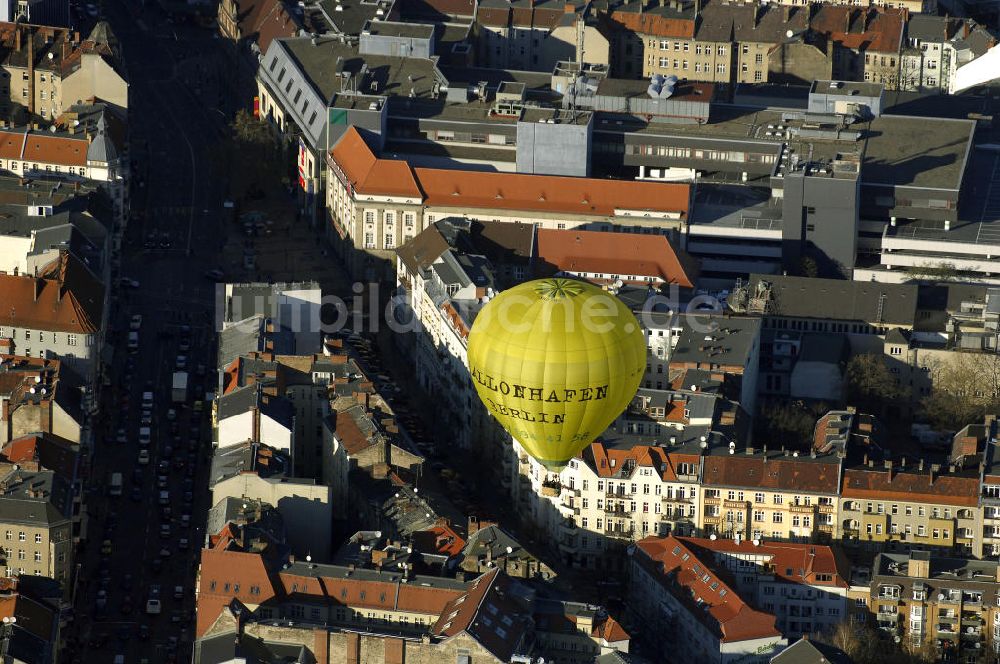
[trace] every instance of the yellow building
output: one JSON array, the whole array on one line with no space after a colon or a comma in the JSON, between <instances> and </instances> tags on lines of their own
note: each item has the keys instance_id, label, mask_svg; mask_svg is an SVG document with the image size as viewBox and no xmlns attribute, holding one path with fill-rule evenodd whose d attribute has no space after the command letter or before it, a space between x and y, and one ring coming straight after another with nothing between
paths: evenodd
<instances>
[{"instance_id":1,"label":"yellow building","mask_svg":"<svg viewBox=\"0 0 1000 664\"><path fill-rule=\"evenodd\" d=\"M982 555L982 510L978 508L979 479L976 471L942 472L940 466L922 463L903 468L888 461L880 468L870 461L867 466L845 470L840 499L838 537L847 540L855 540L872 549L906 550L915 546L929 546L977 557Z\"/></svg>"},{"instance_id":2,"label":"yellow building","mask_svg":"<svg viewBox=\"0 0 1000 664\"><path fill-rule=\"evenodd\" d=\"M705 456L701 492L702 507L697 525L704 535L716 534L721 537L763 538L793 541L829 541L835 534L838 508L837 493L842 459L836 454L808 456L783 451L747 450L731 449L731 453Z\"/></svg>"}]
</instances>

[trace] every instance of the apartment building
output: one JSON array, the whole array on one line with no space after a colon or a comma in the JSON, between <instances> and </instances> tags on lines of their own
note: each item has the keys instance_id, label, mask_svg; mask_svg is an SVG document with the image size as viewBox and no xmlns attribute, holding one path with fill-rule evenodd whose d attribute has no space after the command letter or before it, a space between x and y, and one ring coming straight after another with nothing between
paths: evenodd
<instances>
[{"instance_id":1,"label":"apartment building","mask_svg":"<svg viewBox=\"0 0 1000 664\"><path fill-rule=\"evenodd\" d=\"M712 541L668 536L663 538L650 537L637 542L629 554L628 609L631 617L643 630L652 634L662 634L666 629L683 637L675 639L669 653L661 650L656 656L656 662L689 661L727 663L773 655L783 649L789 642L778 629L776 615L757 608L728 580L732 578L727 567L718 563L711 550L704 547Z\"/></svg>"},{"instance_id":2,"label":"apartment building","mask_svg":"<svg viewBox=\"0 0 1000 664\"><path fill-rule=\"evenodd\" d=\"M823 4L818 7L810 20L809 28L834 43L834 64L833 77L837 79L857 81L863 80L881 84L890 90L899 89L900 61L906 22L906 10L897 8L878 9L874 7L860 8L839 5Z\"/></svg>"},{"instance_id":3,"label":"apartment building","mask_svg":"<svg viewBox=\"0 0 1000 664\"><path fill-rule=\"evenodd\" d=\"M320 285L315 281L277 283L227 283L217 309L217 321L224 335L229 328L238 327L235 337L250 343L247 339L252 337L265 345L251 350L276 352L281 348L289 349L287 354L311 356L322 351L322 336L320 311L323 294Z\"/></svg>"},{"instance_id":4,"label":"apartment building","mask_svg":"<svg viewBox=\"0 0 1000 664\"><path fill-rule=\"evenodd\" d=\"M58 653L61 642L61 627L58 609L50 599L35 591L30 582L13 578L0 579L0 620L4 621L4 629L0 637L0 645L11 657L37 661L41 664L50 664L58 661Z\"/></svg>"},{"instance_id":5,"label":"apartment building","mask_svg":"<svg viewBox=\"0 0 1000 664\"><path fill-rule=\"evenodd\" d=\"M121 111L128 109L128 84L121 69L118 43L107 22L99 22L85 39L67 29L18 22L0 24L0 67L4 71L0 83L0 114L4 119L21 123L43 120L54 121L71 106L92 99L110 104Z\"/></svg>"},{"instance_id":6,"label":"apartment building","mask_svg":"<svg viewBox=\"0 0 1000 664\"><path fill-rule=\"evenodd\" d=\"M296 14L284 0L224 0L218 5L217 21L220 36L231 43L236 57L251 64L255 70L260 57L266 52L272 40L279 38L290 38L296 36L300 23Z\"/></svg>"},{"instance_id":7,"label":"apartment building","mask_svg":"<svg viewBox=\"0 0 1000 664\"><path fill-rule=\"evenodd\" d=\"M694 12L680 9L667 3L645 7L640 3L621 2L602 16L604 27L609 34L610 54L610 71L614 77L628 78L647 77L653 72L665 69L660 63L661 58L673 57L675 51L682 60L685 55L692 62L696 53L693 49L696 23ZM700 71L705 68L714 69L714 50L710 52L703 48L699 54ZM588 58L583 58L584 62L594 62ZM694 72L693 63L689 71Z\"/></svg>"},{"instance_id":8,"label":"apartment building","mask_svg":"<svg viewBox=\"0 0 1000 664\"><path fill-rule=\"evenodd\" d=\"M218 426L218 445L223 447L249 439L261 441L290 452L296 464L295 471L305 477L310 472L316 473L322 461L322 423L330 413L330 391L336 384L337 378L346 379L350 373L346 356L308 355L281 355L270 352L251 352L237 358L222 368L222 383L216 410Z\"/></svg>"},{"instance_id":9,"label":"apartment building","mask_svg":"<svg viewBox=\"0 0 1000 664\"><path fill-rule=\"evenodd\" d=\"M870 458L865 466L844 470L840 496L838 538L854 542L871 550L905 550L916 547L938 549L943 556L950 552L980 558L983 554L983 515L978 506L980 481L977 473L952 466L943 468L939 464L885 461L878 464Z\"/></svg>"},{"instance_id":10,"label":"apartment building","mask_svg":"<svg viewBox=\"0 0 1000 664\"><path fill-rule=\"evenodd\" d=\"M70 371L86 384L92 382L96 375L99 352L103 345L106 310L106 289L94 274L78 259L67 252L60 252L59 257L47 265L34 276L6 274L0 276L0 292L10 310L0 329L0 338L9 339L15 354L36 357L54 357L59 359L64 370Z\"/></svg>"},{"instance_id":11,"label":"apartment building","mask_svg":"<svg viewBox=\"0 0 1000 664\"><path fill-rule=\"evenodd\" d=\"M807 456L786 450L755 449L751 447L739 450L734 444L729 455L711 455L704 458L700 491L703 510L698 522L699 532L731 539L774 539L798 542L827 542L835 539L838 513L837 493L843 460L837 450L822 454L815 451Z\"/></svg>"},{"instance_id":12,"label":"apartment building","mask_svg":"<svg viewBox=\"0 0 1000 664\"><path fill-rule=\"evenodd\" d=\"M574 603L535 601L497 568L467 581L402 572L373 570L284 560L274 552L261 554L225 535L202 552L197 601L197 618L195 660L206 641L220 635L256 633L286 641L303 638L303 627L308 640L301 643L318 658L330 661L364 660L374 651L414 662L435 662L466 657L479 661L505 663L520 655L530 658L557 652L581 664L604 652L627 651L629 636L606 612ZM242 608L237 616L231 610L234 605ZM568 621L576 629L564 630Z\"/></svg>"},{"instance_id":13,"label":"apartment building","mask_svg":"<svg viewBox=\"0 0 1000 664\"><path fill-rule=\"evenodd\" d=\"M209 483L212 505L228 497L253 499L272 505L280 512L288 530L288 543L293 554L299 557L312 556L319 561L326 560L330 557L333 513L331 489L312 478L296 476L292 470L291 460L284 452L260 443L247 441L241 444L217 449L212 459Z\"/></svg>"},{"instance_id":14,"label":"apartment building","mask_svg":"<svg viewBox=\"0 0 1000 664\"><path fill-rule=\"evenodd\" d=\"M477 38L477 65L488 68L551 72L557 62L564 60L578 60L585 39L593 45L587 52L596 56L600 51L598 44L602 36L595 26L588 26L580 12L585 8L569 3L552 0L540 2L521 0L510 2L495 0L481 0L477 5L475 29Z\"/></svg>"},{"instance_id":15,"label":"apartment building","mask_svg":"<svg viewBox=\"0 0 1000 664\"><path fill-rule=\"evenodd\" d=\"M77 444L81 442L83 423L82 403L79 391L69 384L60 380L60 360L16 355L0 354L0 445L33 433L50 434Z\"/></svg>"},{"instance_id":16,"label":"apartment building","mask_svg":"<svg viewBox=\"0 0 1000 664\"><path fill-rule=\"evenodd\" d=\"M870 610L879 627L913 648L927 647L936 657L946 660L976 663L993 661L1000 650L1000 619L997 599L1000 582L997 563L947 557L928 551L914 551L908 554L882 553L876 557L870 589Z\"/></svg>"},{"instance_id":17,"label":"apartment building","mask_svg":"<svg viewBox=\"0 0 1000 664\"><path fill-rule=\"evenodd\" d=\"M0 499L0 530L3 534L3 564L0 568L4 576L44 576L56 580L68 597L73 566L73 539L74 483L76 468L76 454L69 442L49 441L52 445L60 445L63 451L63 462L57 468L49 469L40 465L38 436L24 442L14 441L5 448L5 461L0 464L0 485L4 489Z\"/></svg>"}]
</instances>

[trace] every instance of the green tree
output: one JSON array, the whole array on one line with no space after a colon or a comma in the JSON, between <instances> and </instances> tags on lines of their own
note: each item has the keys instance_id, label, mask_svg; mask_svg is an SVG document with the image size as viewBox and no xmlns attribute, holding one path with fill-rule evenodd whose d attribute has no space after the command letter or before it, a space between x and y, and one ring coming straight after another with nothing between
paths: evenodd
<instances>
[{"instance_id":1,"label":"green tree","mask_svg":"<svg viewBox=\"0 0 1000 664\"><path fill-rule=\"evenodd\" d=\"M883 415L889 405L909 397L908 390L902 386L888 368L882 355L873 353L854 355L847 363L846 372L848 402L862 411L879 415Z\"/></svg>"},{"instance_id":2,"label":"green tree","mask_svg":"<svg viewBox=\"0 0 1000 664\"><path fill-rule=\"evenodd\" d=\"M230 125L230 139L219 156L223 163L224 170L228 173L233 193L240 196L268 190L277 185L285 170L280 144L275 130L269 123L259 120L246 110L240 110Z\"/></svg>"},{"instance_id":3,"label":"green tree","mask_svg":"<svg viewBox=\"0 0 1000 664\"><path fill-rule=\"evenodd\" d=\"M767 444L773 448L783 444L792 449L808 450L811 446L812 437L817 419L830 409L825 403L810 404L800 401L786 401L770 400L760 405L755 422L754 440Z\"/></svg>"}]
</instances>

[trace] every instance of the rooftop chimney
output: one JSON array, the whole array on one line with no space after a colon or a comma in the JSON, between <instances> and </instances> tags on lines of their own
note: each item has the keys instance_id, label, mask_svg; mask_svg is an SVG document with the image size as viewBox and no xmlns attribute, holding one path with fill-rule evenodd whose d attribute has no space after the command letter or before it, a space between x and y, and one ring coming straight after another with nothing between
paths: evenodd
<instances>
[{"instance_id":1,"label":"rooftop chimney","mask_svg":"<svg viewBox=\"0 0 1000 664\"><path fill-rule=\"evenodd\" d=\"M887 478L890 483L892 480L893 463L891 460L887 460L883 463L888 476Z\"/></svg>"},{"instance_id":2,"label":"rooftop chimney","mask_svg":"<svg viewBox=\"0 0 1000 664\"><path fill-rule=\"evenodd\" d=\"M932 485L935 479L935 475L940 472L940 464L931 464L929 471L929 484Z\"/></svg>"}]
</instances>

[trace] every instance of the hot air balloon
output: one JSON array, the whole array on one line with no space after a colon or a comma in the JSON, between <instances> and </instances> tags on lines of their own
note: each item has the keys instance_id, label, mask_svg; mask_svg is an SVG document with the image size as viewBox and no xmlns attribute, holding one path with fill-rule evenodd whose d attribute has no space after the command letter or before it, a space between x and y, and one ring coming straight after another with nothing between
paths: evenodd
<instances>
[{"instance_id":1,"label":"hot air balloon","mask_svg":"<svg viewBox=\"0 0 1000 664\"><path fill-rule=\"evenodd\" d=\"M646 341L636 318L616 297L591 284L570 279L552 278L525 282L500 294L485 305L475 321L468 337L468 364L476 391L488 410L531 456L556 473L572 458L601 435L633 398L644 374L646 363Z\"/></svg>"}]
</instances>

